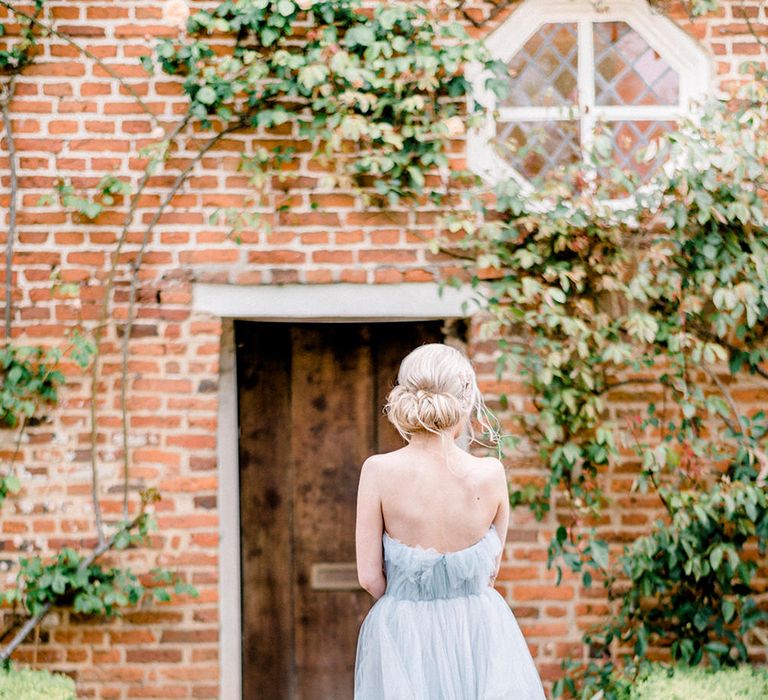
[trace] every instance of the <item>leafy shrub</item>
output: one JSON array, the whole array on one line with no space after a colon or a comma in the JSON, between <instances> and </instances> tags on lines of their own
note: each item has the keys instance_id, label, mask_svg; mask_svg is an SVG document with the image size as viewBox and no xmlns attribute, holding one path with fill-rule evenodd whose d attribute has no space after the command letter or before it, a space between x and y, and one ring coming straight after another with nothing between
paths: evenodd
<instances>
[{"instance_id":1,"label":"leafy shrub","mask_svg":"<svg viewBox=\"0 0 768 700\"><path fill-rule=\"evenodd\" d=\"M548 565L567 566L587 589L595 579L605 586L611 617L583 634L588 656L564 662L566 676L556 681L552 695L623 700L623 688L613 686L616 666L630 679L646 663L649 648L667 648L675 663L735 666L749 662L749 631L766 624L768 613L757 602L762 589L756 578L768 548L768 414L736 387L768 384L768 209L761 193L767 189L768 129L763 115L768 107L768 80L745 84L738 105L711 101L645 152L645 163L661 156L664 164L644 187L610 165L611 141L603 132L596 135L584 161L551 172L534 183L535 196L513 179L498 184L495 198L477 212L458 212L449 225L467 232L459 248L468 251L479 306L489 312L488 333L500 336L499 379L509 369L524 382L535 410L518 413L527 449L536 450L547 470L545 479L525 479L511 495L511 506L528 505L539 520L554 507L558 523L549 546ZM636 475L623 497L653 493L663 516L629 542L619 542L604 513L613 496L612 468L628 472L636 464Z\"/></svg>"},{"instance_id":2,"label":"leafy shrub","mask_svg":"<svg viewBox=\"0 0 768 700\"><path fill-rule=\"evenodd\" d=\"M657 667L633 688L630 695L630 700L689 700L694 697L698 700L762 700L768 696L768 672L746 666L713 672L704 669L679 666L670 675L665 668Z\"/></svg>"},{"instance_id":3,"label":"leafy shrub","mask_svg":"<svg viewBox=\"0 0 768 700\"><path fill-rule=\"evenodd\" d=\"M71 678L62 674L26 669L12 670L6 671L0 671L0 700L76 700L75 684Z\"/></svg>"}]
</instances>

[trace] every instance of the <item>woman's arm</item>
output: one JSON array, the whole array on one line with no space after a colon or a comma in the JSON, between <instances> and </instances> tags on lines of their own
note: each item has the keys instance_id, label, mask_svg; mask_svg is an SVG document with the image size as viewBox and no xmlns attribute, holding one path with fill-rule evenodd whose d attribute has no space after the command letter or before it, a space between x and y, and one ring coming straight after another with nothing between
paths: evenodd
<instances>
[{"instance_id":1,"label":"woman's arm","mask_svg":"<svg viewBox=\"0 0 768 700\"><path fill-rule=\"evenodd\" d=\"M358 579L361 586L377 599L383 595L386 587L386 582L383 570L383 520L377 470L374 459L370 456L362 465L358 489L356 521L356 552Z\"/></svg>"},{"instance_id":2,"label":"woman's arm","mask_svg":"<svg viewBox=\"0 0 768 700\"><path fill-rule=\"evenodd\" d=\"M499 460L495 458L496 466L494 474L494 493L496 493L499 500L497 511L493 523L501 541L502 546L499 554L496 559L496 564L492 579L492 584L498 574L502 558L509 525L510 511L509 493L506 472L503 463Z\"/></svg>"}]
</instances>

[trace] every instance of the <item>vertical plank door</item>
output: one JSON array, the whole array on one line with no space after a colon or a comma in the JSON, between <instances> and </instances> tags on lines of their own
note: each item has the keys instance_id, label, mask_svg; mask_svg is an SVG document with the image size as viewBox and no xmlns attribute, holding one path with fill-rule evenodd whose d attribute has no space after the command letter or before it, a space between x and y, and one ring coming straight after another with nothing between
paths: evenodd
<instances>
[{"instance_id":1,"label":"vertical plank door","mask_svg":"<svg viewBox=\"0 0 768 700\"><path fill-rule=\"evenodd\" d=\"M248 700L352 700L355 649L359 627L373 600L354 583L354 532L356 492L360 466L368 455L400 448L404 443L382 413L386 394L394 384L399 363L408 352L424 342L442 342L441 321L303 324L241 321L235 325L239 403L243 653L243 697Z\"/></svg>"}]
</instances>

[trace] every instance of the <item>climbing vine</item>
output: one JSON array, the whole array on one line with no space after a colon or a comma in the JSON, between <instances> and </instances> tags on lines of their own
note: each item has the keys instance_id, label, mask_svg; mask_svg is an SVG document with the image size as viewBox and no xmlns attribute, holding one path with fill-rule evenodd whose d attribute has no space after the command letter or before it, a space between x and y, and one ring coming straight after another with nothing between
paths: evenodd
<instances>
[{"instance_id":1,"label":"climbing vine","mask_svg":"<svg viewBox=\"0 0 768 700\"><path fill-rule=\"evenodd\" d=\"M511 371L524 378L537 411L520 417L523 431L547 467L545 479L523 485L510 494L513 506L527 505L541 519L556 504L557 525L549 547L549 565L576 573L586 588L597 579L605 585L614 612L604 625L584 636L592 659L566 664L567 675L554 686L557 693L621 698L628 680L647 662L649 646L668 646L673 660L690 664L731 665L748 660L748 637L760 638L768 614L757 605L755 575L768 547L767 443L768 417L757 401L768 379L768 223L766 208L768 143L768 86L760 79L749 83L732 103L709 102L696 122L691 119L644 151L644 160L663 163L649 183L611 166L611 133L599 133L584 161L535 179L535 199L515 181L502 182L496 190L493 206L456 219L452 225L468 232L459 248L470 257L478 303L491 314L490 327L501 336L498 375ZM665 516L622 551L604 538L609 528L599 526L613 494L604 487L611 467L638 465L631 492L655 495ZM734 392L736 383L753 391Z\"/></svg>"},{"instance_id":2,"label":"climbing vine","mask_svg":"<svg viewBox=\"0 0 768 700\"><path fill-rule=\"evenodd\" d=\"M475 62L490 71L489 88L502 90L504 66L490 59L480 43L469 39L461 24L438 22L425 7L412 3L385 3L363 13L359 0L325 0L308 4L287 0L236 0L193 13L183 25L186 30L177 40L165 40L143 62L149 71L158 66L166 73L183 77L183 87L190 100L189 114L203 125L251 127L259 135L255 154L244 156L243 168L251 172L253 183L266 184L273 175L291 171L299 161L310 159L323 172L318 184L323 189L338 186L367 194L368 200L383 204L413 199L426 193L438 201L450 181L463 175L451 167L445 145L451 136L462 132L482 111L473 99L464 66ZM213 35L231 37L230 50L216 52L207 41ZM270 147L270 134L284 137ZM229 218L242 216L241 212L228 211Z\"/></svg>"}]
</instances>

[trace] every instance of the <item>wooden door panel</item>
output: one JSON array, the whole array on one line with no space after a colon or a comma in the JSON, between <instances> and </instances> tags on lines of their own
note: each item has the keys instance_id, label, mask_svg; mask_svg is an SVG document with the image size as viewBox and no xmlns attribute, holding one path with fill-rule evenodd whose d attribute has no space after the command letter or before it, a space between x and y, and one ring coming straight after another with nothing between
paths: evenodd
<instances>
[{"instance_id":1,"label":"wooden door panel","mask_svg":"<svg viewBox=\"0 0 768 700\"><path fill-rule=\"evenodd\" d=\"M385 397L395 382L399 363L406 353L421 343L441 341L441 321L387 323L301 324L254 322L235 322L239 400L241 541L243 638L243 697L247 700L352 700L355 649L359 627L372 602L370 596L362 590L336 590L312 580L318 565L346 565L349 573L355 561L354 530L356 492L360 466L369 454L401 448L403 441L382 413Z\"/></svg>"},{"instance_id":2,"label":"wooden door panel","mask_svg":"<svg viewBox=\"0 0 768 700\"><path fill-rule=\"evenodd\" d=\"M355 652L355 632L369 605L368 595L359 591L317 590L311 584L311 566L326 562L355 562L354 530L356 489L360 467L374 441L374 423L371 401L373 393L373 362L369 326L359 324L337 325L294 326L292 389L292 443L296 477L294 508L295 561L296 661L300 698L336 698L343 700L352 697L350 682Z\"/></svg>"},{"instance_id":3,"label":"wooden door panel","mask_svg":"<svg viewBox=\"0 0 768 700\"><path fill-rule=\"evenodd\" d=\"M237 375L239 392L241 557L242 561L243 675L243 698L293 698L294 669L293 664L294 633L293 605L293 535L290 528L293 493L292 461L288 427L291 419L290 384L291 340L289 324L262 323L236 325Z\"/></svg>"}]
</instances>

